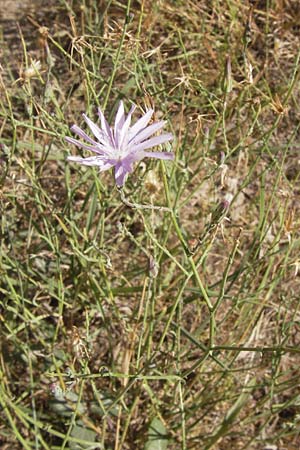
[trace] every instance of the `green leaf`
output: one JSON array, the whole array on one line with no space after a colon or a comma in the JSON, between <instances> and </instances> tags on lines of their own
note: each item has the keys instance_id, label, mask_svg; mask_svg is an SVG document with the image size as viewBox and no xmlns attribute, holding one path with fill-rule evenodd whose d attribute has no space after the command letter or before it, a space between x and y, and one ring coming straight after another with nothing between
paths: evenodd
<instances>
[{"instance_id":1,"label":"green leaf","mask_svg":"<svg viewBox=\"0 0 300 450\"><path fill-rule=\"evenodd\" d=\"M226 414L220 426L216 429L214 433L210 438L204 450L208 450L214 446L221 438L227 434L232 424L233 424L241 410L245 407L256 385L256 378L252 378L244 387L241 393L235 402Z\"/></svg>"},{"instance_id":2,"label":"green leaf","mask_svg":"<svg viewBox=\"0 0 300 450\"><path fill-rule=\"evenodd\" d=\"M88 449L95 448L100 448L98 444L93 445L94 442L95 444L96 436L97 436L96 432L92 430L85 427L83 423L80 421L73 426L71 433L71 437L77 439L82 442L80 444L70 440L69 445L71 450L80 450L90 448ZM85 443L84 443L81 441L85 441Z\"/></svg>"},{"instance_id":3,"label":"green leaf","mask_svg":"<svg viewBox=\"0 0 300 450\"><path fill-rule=\"evenodd\" d=\"M161 420L157 417L155 417L152 421L149 427L148 434L148 441L146 442L145 449L143 450L166 450L168 445L168 440L167 431L164 425Z\"/></svg>"}]
</instances>

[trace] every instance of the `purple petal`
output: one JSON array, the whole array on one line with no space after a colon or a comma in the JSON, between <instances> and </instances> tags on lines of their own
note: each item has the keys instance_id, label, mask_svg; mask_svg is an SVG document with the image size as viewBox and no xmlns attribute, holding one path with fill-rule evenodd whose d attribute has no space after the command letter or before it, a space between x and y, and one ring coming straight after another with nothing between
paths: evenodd
<instances>
[{"instance_id":1,"label":"purple petal","mask_svg":"<svg viewBox=\"0 0 300 450\"><path fill-rule=\"evenodd\" d=\"M134 141L134 144L137 144L143 141L156 132L160 130L164 126L166 122L164 121L159 121L161 122L156 122L140 131L130 142Z\"/></svg>"},{"instance_id":2,"label":"purple petal","mask_svg":"<svg viewBox=\"0 0 300 450\"><path fill-rule=\"evenodd\" d=\"M130 140L138 133L144 128L146 127L149 122L154 111L153 109L149 109L146 113L146 114L141 117L130 129Z\"/></svg>"},{"instance_id":3,"label":"purple petal","mask_svg":"<svg viewBox=\"0 0 300 450\"><path fill-rule=\"evenodd\" d=\"M101 155L104 154L104 151L99 148L101 146L99 144L93 146L88 145L71 137L65 137L66 141L77 146L77 147L81 148L97 153ZM99 145L99 147L97 146Z\"/></svg>"},{"instance_id":4,"label":"purple petal","mask_svg":"<svg viewBox=\"0 0 300 450\"><path fill-rule=\"evenodd\" d=\"M135 110L136 108L136 106L137 105L133 104L130 109L130 110L128 114L129 115L131 116Z\"/></svg>"},{"instance_id":5,"label":"purple petal","mask_svg":"<svg viewBox=\"0 0 300 450\"><path fill-rule=\"evenodd\" d=\"M100 172L102 172L108 170L112 167L113 167L114 164L110 163L111 162L107 162L103 164L104 165L100 167Z\"/></svg>"},{"instance_id":6,"label":"purple petal","mask_svg":"<svg viewBox=\"0 0 300 450\"><path fill-rule=\"evenodd\" d=\"M95 137L100 141L103 140L104 136L104 134L102 130L90 119L85 115L87 114L83 114L83 117L86 122L90 128Z\"/></svg>"},{"instance_id":7,"label":"purple petal","mask_svg":"<svg viewBox=\"0 0 300 450\"><path fill-rule=\"evenodd\" d=\"M165 160L174 160L175 156L176 155L172 152L142 152L142 153L144 157L148 157L160 159Z\"/></svg>"},{"instance_id":8,"label":"purple petal","mask_svg":"<svg viewBox=\"0 0 300 450\"><path fill-rule=\"evenodd\" d=\"M114 140L113 135L108 123L105 118L100 108L98 108L98 114L100 118L101 122L101 126L104 133L105 133L110 144L110 145L114 147Z\"/></svg>"},{"instance_id":9,"label":"purple petal","mask_svg":"<svg viewBox=\"0 0 300 450\"><path fill-rule=\"evenodd\" d=\"M131 173L133 170L133 163L134 161L130 158L123 158L125 159L121 160L121 163L124 169L127 173Z\"/></svg>"},{"instance_id":10,"label":"purple petal","mask_svg":"<svg viewBox=\"0 0 300 450\"><path fill-rule=\"evenodd\" d=\"M74 156L70 156L66 158L69 161L80 163L80 164L90 166L103 166L104 164L103 158L95 156L96 157L89 157L85 158Z\"/></svg>"},{"instance_id":11,"label":"purple petal","mask_svg":"<svg viewBox=\"0 0 300 450\"><path fill-rule=\"evenodd\" d=\"M115 176L116 184L119 186L123 186L126 177L129 172L130 174L133 170L133 164L134 160L131 158L126 158L117 162L115 165Z\"/></svg>"},{"instance_id":12,"label":"purple petal","mask_svg":"<svg viewBox=\"0 0 300 450\"><path fill-rule=\"evenodd\" d=\"M165 133L167 134L162 134L158 136L154 137L139 144L135 145L133 145L131 149L130 147L130 152L138 152L158 145L173 139L173 135L170 133Z\"/></svg>"},{"instance_id":13,"label":"purple petal","mask_svg":"<svg viewBox=\"0 0 300 450\"><path fill-rule=\"evenodd\" d=\"M114 128L114 139L116 147L120 147L120 137L121 131L125 121L125 115L124 106L122 101L120 101L118 109L116 114Z\"/></svg>"},{"instance_id":14,"label":"purple petal","mask_svg":"<svg viewBox=\"0 0 300 450\"><path fill-rule=\"evenodd\" d=\"M88 136L81 128L74 124L74 125L70 127L71 131L78 135L80 137L84 139L90 143L96 146L97 142Z\"/></svg>"},{"instance_id":15,"label":"purple petal","mask_svg":"<svg viewBox=\"0 0 300 450\"><path fill-rule=\"evenodd\" d=\"M126 119L119 133L118 138L119 147L123 147L124 148L127 146L129 135L128 131L131 123L131 120L132 114L135 108L135 107L136 106L132 107L128 114Z\"/></svg>"},{"instance_id":16,"label":"purple petal","mask_svg":"<svg viewBox=\"0 0 300 450\"><path fill-rule=\"evenodd\" d=\"M127 174L126 170L124 168L121 163L118 163L115 167L115 179L117 186L121 187L124 184L125 178Z\"/></svg>"},{"instance_id":17,"label":"purple petal","mask_svg":"<svg viewBox=\"0 0 300 450\"><path fill-rule=\"evenodd\" d=\"M119 104L115 119L115 125L114 127L115 131L118 130L120 130L123 125L125 121L125 114L123 101L120 101Z\"/></svg>"}]
</instances>

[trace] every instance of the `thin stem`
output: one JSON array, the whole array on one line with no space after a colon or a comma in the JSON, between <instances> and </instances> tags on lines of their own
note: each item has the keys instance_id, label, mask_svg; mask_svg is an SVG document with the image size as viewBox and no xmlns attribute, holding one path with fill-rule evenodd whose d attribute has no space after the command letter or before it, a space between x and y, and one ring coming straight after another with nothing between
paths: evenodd
<instances>
[{"instance_id":1,"label":"thin stem","mask_svg":"<svg viewBox=\"0 0 300 450\"><path fill-rule=\"evenodd\" d=\"M151 210L155 210L167 212L171 212L172 214L172 209L168 207L151 205L149 204L137 204L130 201L125 197L125 195L124 191L122 187L119 187L117 188L121 198L121 201L127 206L131 208L138 209L147 210L147 209Z\"/></svg>"}]
</instances>

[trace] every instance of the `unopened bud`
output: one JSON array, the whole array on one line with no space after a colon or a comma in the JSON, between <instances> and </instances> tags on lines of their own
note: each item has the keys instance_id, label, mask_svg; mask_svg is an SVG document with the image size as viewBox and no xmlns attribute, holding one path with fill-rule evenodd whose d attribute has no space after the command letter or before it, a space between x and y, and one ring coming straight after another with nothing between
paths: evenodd
<instances>
[{"instance_id":1,"label":"unopened bud","mask_svg":"<svg viewBox=\"0 0 300 450\"><path fill-rule=\"evenodd\" d=\"M29 80L32 78L37 78L40 76L39 73L41 69L41 62L38 60L32 60L31 64L29 67L22 71L21 76L21 78L25 81Z\"/></svg>"},{"instance_id":2,"label":"unopened bud","mask_svg":"<svg viewBox=\"0 0 300 450\"><path fill-rule=\"evenodd\" d=\"M151 256L150 255L149 262L149 274L150 278L156 278L158 274L159 270L159 266L155 259Z\"/></svg>"},{"instance_id":3,"label":"unopened bud","mask_svg":"<svg viewBox=\"0 0 300 450\"><path fill-rule=\"evenodd\" d=\"M230 205L230 203L227 199L223 199L212 213L211 220L211 224L215 224L220 222L223 217L224 217L228 210Z\"/></svg>"},{"instance_id":4,"label":"unopened bud","mask_svg":"<svg viewBox=\"0 0 300 450\"><path fill-rule=\"evenodd\" d=\"M253 84L253 67L251 63L246 56L245 61L245 69L247 82L250 84Z\"/></svg>"},{"instance_id":5,"label":"unopened bud","mask_svg":"<svg viewBox=\"0 0 300 450\"><path fill-rule=\"evenodd\" d=\"M231 92L232 90L232 75L231 64L231 60L230 56L227 56L226 61L224 73L223 83L222 88L223 92L227 94Z\"/></svg>"},{"instance_id":6,"label":"unopened bud","mask_svg":"<svg viewBox=\"0 0 300 450\"><path fill-rule=\"evenodd\" d=\"M154 171L155 170L149 170L147 174L145 180L145 187L150 194L150 195L154 195L159 189L159 182Z\"/></svg>"}]
</instances>

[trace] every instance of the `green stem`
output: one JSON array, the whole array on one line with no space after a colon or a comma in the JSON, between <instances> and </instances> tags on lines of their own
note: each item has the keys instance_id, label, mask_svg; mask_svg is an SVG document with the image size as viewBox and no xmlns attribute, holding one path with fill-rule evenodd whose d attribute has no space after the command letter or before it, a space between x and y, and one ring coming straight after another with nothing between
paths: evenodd
<instances>
[{"instance_id":1,"label":"green stem","mask_svg":"<svg viewBox=\"0 0 300 450\"><path fill-rule=\"evenodd\" d=\"M202 295L209 310L211 313L213 306L209 298L201 279L190 251L188 246L184 238L181 230L177 220L176 214L172 207L169 189L167 179L165 168L162 163L163 182L168 206L171 211L171 218L177 235L183 247L186 256L189 263L195 279L197 283Z\"/></svg>"},{"instance_id":2,"label":"green stem","mask_svg":"<svg viewBox=\"0 0 300 450\"><path fill-rule=\"evenodd\" d=\"M127 29L127 26L129 22L129 17L131 2L131 0L128 0L127 5L124 26L123 28L121 37L117 51L116 58L114 62L114 65L112 73L109 81L105 99L103 105L103 109L105 109L109 98L112 87L115 77L119 63L120 56L124 41Z\"/></svg>"}]
</instances>

